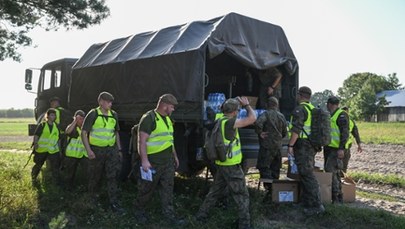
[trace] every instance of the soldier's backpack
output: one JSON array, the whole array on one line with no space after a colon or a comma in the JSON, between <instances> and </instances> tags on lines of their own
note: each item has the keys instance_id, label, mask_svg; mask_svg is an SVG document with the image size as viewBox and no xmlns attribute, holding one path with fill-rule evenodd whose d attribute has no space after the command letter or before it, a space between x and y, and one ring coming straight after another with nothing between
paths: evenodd
<instances>
[{"instance_id":1,"label":"soldier's backpack","mask_svg":"<svg viewBox=\"0 0 405 229\"><path fill-rule=\"evenodd\" d=\"M321 151L323 146L326 146L330 144L331 140L331 129L330 116L329 112L325 111L319 107L314 107L312 110L308 105L304 105L311 111L311 134L309 135L303 130L306 135L307 135L309 140L311 144L317 151Z\"/></svg>"},{"instance_id":2,"label":"soldier's backpack","mask_svg":"<svg viewBox=\"0 0 405 229\"><path fill-rule=\"evenodd\" d=\"M235 136L231 142L227 145L224 143L221 128L221 122L227 118L221 118L219 119L215 120L213 128L206 131L204 147L207 155L208 160L213 161L218 160L222 162L224 162L228 156L228 159L232 157L231 149L231 145L233 141L234 141L236 137Z\"/></svg>"}]
</instances>

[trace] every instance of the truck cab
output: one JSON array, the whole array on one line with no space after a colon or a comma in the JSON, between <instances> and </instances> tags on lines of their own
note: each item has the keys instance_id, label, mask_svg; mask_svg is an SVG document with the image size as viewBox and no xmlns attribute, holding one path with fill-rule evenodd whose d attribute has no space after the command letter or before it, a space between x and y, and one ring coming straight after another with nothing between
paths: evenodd
<instances>
[{"instance_id":1,"label":"truck cab","mask_svg":"<svg viewBox=\"0 0 405 229\"><path fill-rule=\"evenodd\" d=\"M70 83L70 79L72 67L78 59L74 58L65 58L57 60L53 61L44 65L41 69L33 68L26 69L25 74L25 89L29 91L37 94L35 101L35 107L34 112L36 121L41 120L41 117L46 111L49 107L49 99L55 96L61 98L61 107L68 107L68 94ZM33 81L37 83L37 91L32 91L33 87L32 88Z\"/></svg>"}]
</instances>

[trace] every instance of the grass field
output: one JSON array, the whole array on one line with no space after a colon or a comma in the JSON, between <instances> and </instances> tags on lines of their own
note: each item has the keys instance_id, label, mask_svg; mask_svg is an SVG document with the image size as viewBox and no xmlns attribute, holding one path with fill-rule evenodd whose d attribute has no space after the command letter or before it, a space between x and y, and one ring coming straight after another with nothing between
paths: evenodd
<instances>
[{"instance_id":1,"label":"grass field","mask_svg":"<svg viewBox=\"0 0 405 229\"><path fill-rule=\"evenodd\" d=\"M179 215L185 218L188 223L186 226L177 227L167 224L160 216L158 194L148 206L152 221L146 225L139 225L133 217L134 210L132 204L136 194L136 185L131 181L121 184L123 206L128 213L124 215L117 215L108 210L106 191L104 190L100 197L100 204L96 206L90 204L89 198L85 190L85 181L79 173L78 187L73 191L67 191L50 183L50 177L47 171L41 173L41 186L33 187L30 181L30 170L32 166L32 161L25 169L23 167L28 157L28 153L13 153L5 151L0 151L0 200L0 228L149 228L229 228L238 213L235 206L231 200L227 208L217 207L212 209L210 221L205 225L200 224L192 219L201 204L208 187L206 182L200 178L185 178L177 177L175 181L175 207ZM349 207L345 205L326 204L327 213L321 216L305 217L302 213L302 209L296 204L276 204L264 201L265 192L250 187L251 213L255 228L362 228L366 229L393 228L405 228L405 218L392 215L384 211Z\"/></svg>"},{"instance_id":2,"label":"grass field","mask_svg":"<svg viewBox=\"0 0 405 229\"><path fill-rule=\"evenodd\" d=\"M402 122L388 123L389 122L377 123L359 122L355 124L357 124L361 138L363 143L384 144L405 144L405 122Z\"/></svg>"},{"instance_id":3,"label":"grass field","mask_svg":"<svg viewBox=\"0 0 405 229\"><path fill-rule=\"evenodd\" d=\"M36 121L32 118L15 118L17 119L9 118L0 118L0 137L3 136L24 136L28 135L28 124L34 124L35 122Z\"/></svg>"},{"instance_id":4,"label":"grass field","mask_svg":"<svg viewBox=\"0 0 405 229\"><path fill-rule=\"evenodd\" d=\"M405 144L405 122L386 123L388 122L379 123L357 122L357 124L361 136L362 142L366 143L381 144ZM35 123L35 120L31 118L14 119L0 118L0 136L27 136L28 132L28 124L32 124Z\"/></svg>"}]
</instances>

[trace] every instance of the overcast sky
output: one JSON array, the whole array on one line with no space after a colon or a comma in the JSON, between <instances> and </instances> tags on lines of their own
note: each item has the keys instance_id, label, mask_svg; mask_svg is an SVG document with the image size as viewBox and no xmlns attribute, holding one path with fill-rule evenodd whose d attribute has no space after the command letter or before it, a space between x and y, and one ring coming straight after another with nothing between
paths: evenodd
<instances>
[{"instance_id":1,"label":"overcast sky","mask_svg":"<svg viewBox=\"0 0 405 229\"><path fill-rule=\"evenodd\" d=\"M35 95L24 90L24 72L26 68L35 67L39 68L47 62L66 57L80 57L93 44L148 31L153 31L198 20L207 20L233 12L237 13L281 26L285 32L299 64L300 86L305 85L311 87L315 93L328 89L336 93L338 88L342 86L344 80L354 73L363 72L370 72L386 76L391 73L396 72L401 84L405 85L405 27L403 23L405 19L405 1L399 0L305 0L271 0L193 1L180 0L162 1L107 0L107 4L111 10L111 16L101 24L82 31L61 29L55 32L47 32L42 29L37 29L30 34L36 47L29 47L20 50L23 56L23 62L17 63L9 60L0 62L0 76L2 81L0 85L0 109L9 108L33 108Z\"/></svg>"}]
</instances>

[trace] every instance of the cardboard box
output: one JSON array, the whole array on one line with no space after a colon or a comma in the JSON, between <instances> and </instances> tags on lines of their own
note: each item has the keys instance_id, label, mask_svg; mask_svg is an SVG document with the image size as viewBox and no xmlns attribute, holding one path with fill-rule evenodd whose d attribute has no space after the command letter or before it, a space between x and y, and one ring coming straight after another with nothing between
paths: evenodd
<instances>
[{"instance_id":1,"label":"cardboard box","mask_svg":"<svg viewBox=\"0 0 405 229\"><path fill-rule=\"evenodd\" d=\"M248 96L243 96L246 97L249 101L250 106L254 109L256 109L257 101L258 101L258 97Z\"/></svg>"},{"instance_id":2,"label":"cardboard box","mask_svg":"<svg viewBox=\"0 0 405 229\"><path fill-rule=\"evenodd\" d=\"M319 184L321 197L321 201L324 203L331 203L332 201L332 173L326 172L314 172L314 174Z\"/></svg>"},{"instance_id":3,"label":"cardboard box","mask_svg":"<svg viewBox=\"0 0 405 229\"><path fill-rule=\"evenodd\" d=\"M273 180L272 187L272 201L277 203L294 202L294 203L298 202L299 183L298 181L284 180Z\"/></svg>"},{"instance_id":4,"label":"cardboard box","mask_svg":"<svg viewBox=\"0 0 405 229\"><path fill-rule=\"evenodd\" d=\"M342 179L342 184L341 182L342 188L343 198L343 202L354 202L356 198L356 184L351 178L347 177L346 177Z\"/></svg>"}]
</instances>

